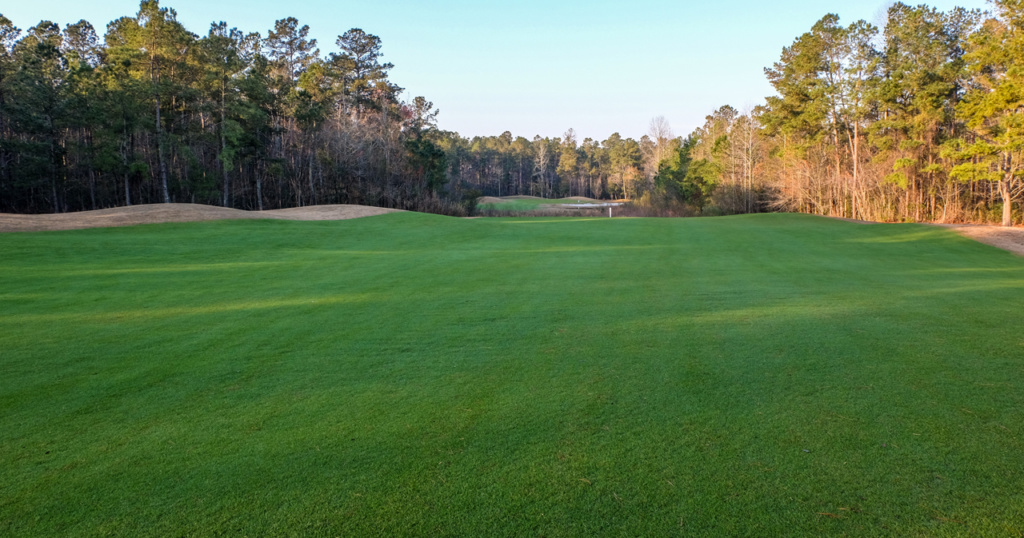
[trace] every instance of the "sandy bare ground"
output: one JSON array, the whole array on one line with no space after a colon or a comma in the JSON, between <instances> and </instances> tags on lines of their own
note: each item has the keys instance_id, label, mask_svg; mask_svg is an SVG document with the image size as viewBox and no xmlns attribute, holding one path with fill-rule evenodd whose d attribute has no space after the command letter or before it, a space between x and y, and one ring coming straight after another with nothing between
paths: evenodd
<instances>
[{"instance_id":1,"label":"sandy bare ground","mask_svg":"<svg viewBox=\"0 0 1024 538\"><path fill-rule=\"evenodd\" d=\"M953 230L964 236L989 245L1006 250L1018 255L1024 256L1024 228L983 225L953 224L937 224L935 225Z\"/></svg>"},{"instance_id":2,"label":"sandy bare ground","mask_svg":"<svg viewBox=\"0 0 1024 538\"><path fill-rule=\"evenodd\" d=\"M0 232L39 231L67 230L104 227L130 226L140 224L242 219L264 219L312 221L317 220L341 220L371 216L394 212L398 210L356 205L325 205L263 211L248 211L197 204L149 204L92 211L58 214L28 215L0 213Z\"/></svg>"},{"instance_id":3,"label":"sandy bare ground","mask_svg":"<svg viewBox=\"0 0 1024 538\"><path fill-rule=\"evenodd\" d=\"M1024 257L1024 228L987 225L967 224L949 224L927 223L930 225L942 227L952 230L966 237L1019 255ZM876 222L837 217L827 217L834 219L863 224L877 224Z\"/></svg>"}]
</instances>

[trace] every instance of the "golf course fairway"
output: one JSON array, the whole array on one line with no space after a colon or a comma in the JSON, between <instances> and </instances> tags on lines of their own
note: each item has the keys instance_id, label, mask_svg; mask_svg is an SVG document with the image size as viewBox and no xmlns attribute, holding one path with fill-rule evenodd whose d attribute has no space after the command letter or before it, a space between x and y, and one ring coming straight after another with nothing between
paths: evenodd
<instances>
[{"instance_id":1,"label":"golf course fairway","mask_svg":"<svg viewBox=\"0 0 1024 538\"><path fill-rule=\"evenodd\" d=\"M1020 535L1024 529L1024 259L928 225L861 225L803 215L764 215L695 219L458 219L408 212L339 222L223 221L0 235L0 536L367 535L474 536L869 535Z\"/></svg>"}]
</instances>

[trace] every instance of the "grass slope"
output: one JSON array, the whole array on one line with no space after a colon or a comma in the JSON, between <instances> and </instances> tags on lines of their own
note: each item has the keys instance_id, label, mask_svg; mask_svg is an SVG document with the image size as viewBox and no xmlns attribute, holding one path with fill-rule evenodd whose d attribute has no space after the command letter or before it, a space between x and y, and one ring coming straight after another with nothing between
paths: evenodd
<instances>
[{"instance_id":1,"label":"grass slope","mask_svg":"<svg viewBox=\"0 0 1024 538\"><path fill-rule=\"evenodd\" d=\"M394 214L346 222L234 221L0 236L0 534L7 536L244 534L413 535L778 535L782 534L1019 535L1024 528L1024 342L1018 321L1024 298L1024 261L941 229L910 225L860 225L805 216L769 215L707 219L556 219L462 220L418 214Z\"/></svg>"}]
</instances>

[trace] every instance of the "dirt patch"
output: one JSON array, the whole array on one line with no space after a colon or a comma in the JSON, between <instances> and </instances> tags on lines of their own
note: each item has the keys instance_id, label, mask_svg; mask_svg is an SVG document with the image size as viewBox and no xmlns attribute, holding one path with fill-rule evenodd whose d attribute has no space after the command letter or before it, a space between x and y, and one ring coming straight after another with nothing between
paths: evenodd
<instances>
[{"instance_id":1,"label":"dirt patch","mask_svg":"<svg viewBox=\"0 0 1024 538\"><path fill-rule=\"evenodd\" d=\"M966 237L1010 252L1024 257L1024 228L995 226L989 225L925 223L931 225L950 229ZM863 224L877 224L876 222L837 217L827 217L834 219Z\"/></svg>"},{"instance_id":2,"label":"dirt patch","mask_svg":"<svg viewBox=\"0 0 1024 538\"><path fill-rule=\"evenodd\" d=\"M125 226L156 223L205 221L212 220L254 219L297 220L305 221L324 220L341 220L371 216L394 212L399 210L355 205L326 205L263 211L248 211L197 204L149 204L71 213L34 215L0 214L0 232L39 231L48 231Z\"/></svg>"},{"instance_id":3,"label":"dirt patch","mask_svg":"<svg viewBox=\"0 0 1024 538\"><path fill-rule=\"evenodd\" d=\"M983 225L948 224L935 224L935 225L953 230L966 237L1019 255L1024 257L1024 228Z\"/></svg>"}]
</instances>

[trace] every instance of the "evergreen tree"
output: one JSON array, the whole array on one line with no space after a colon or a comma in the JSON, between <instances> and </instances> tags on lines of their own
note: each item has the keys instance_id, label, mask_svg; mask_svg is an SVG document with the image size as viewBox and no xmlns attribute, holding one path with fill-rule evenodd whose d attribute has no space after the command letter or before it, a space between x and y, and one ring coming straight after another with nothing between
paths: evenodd
<instances>
[{"instance_id":1,"label":"evergreen tree","mask_svg":"<svg viewBox=\"0 0 1024 538\"><path fill-rule=\"evenodd\" d=\"M1012 202L1020 187L1018 179L1024 168L1024 91L1024 5L1014 0L996 0L998 18L989 20L971 39L969 57L974 86L966 95L958 108L972 130L970 136L952 144L952 157L959 163L951 172L959 180L996 182L1002 203L1002 225L1012 226Z\"/></svg>"}]
</instances>

